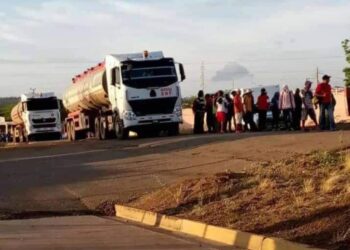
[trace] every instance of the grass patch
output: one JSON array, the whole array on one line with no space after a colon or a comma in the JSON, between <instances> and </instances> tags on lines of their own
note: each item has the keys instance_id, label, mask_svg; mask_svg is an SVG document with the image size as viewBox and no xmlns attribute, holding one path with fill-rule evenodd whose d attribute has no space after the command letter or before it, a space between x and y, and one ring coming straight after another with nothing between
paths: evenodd
<instances>
[{"instance_id":1,"label":"grass patch","mask_svg":"<svg viewBox=\"0 0 350 250\"><path fill-rule=\"evenodd\" d=\"M166 187L162 187L157 191L140 198L128 205L167 214L203 221L210 224L218 225L266 235L280 237L290 240L326 248L341 249L345 245L350 244L350 233L348 233L350 220L350 158L344 151L334 152L318 151L307 155L302 155L262 166L256 166L244 173L237 173L227 172L205 177L186 180Z\"/></svg>"}]
</instances>

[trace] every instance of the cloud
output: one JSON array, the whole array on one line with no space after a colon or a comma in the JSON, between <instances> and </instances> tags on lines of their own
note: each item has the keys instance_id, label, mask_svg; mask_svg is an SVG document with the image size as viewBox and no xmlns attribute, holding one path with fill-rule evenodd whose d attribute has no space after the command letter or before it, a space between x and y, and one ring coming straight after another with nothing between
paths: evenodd
<instances>
[{"instance_id":1,"label":"cloud","mask_svg":"<svg viewBox=\"0 0 350 250\"><path fill-rule=\"evenodd\" d=\"M233 62L226 64L223 68L223 69L217 71L212 79L212 81L231 81L235 79L239 79L250 75L248 69L241 65L235 62Z\"/></svg>"}]
</instances>

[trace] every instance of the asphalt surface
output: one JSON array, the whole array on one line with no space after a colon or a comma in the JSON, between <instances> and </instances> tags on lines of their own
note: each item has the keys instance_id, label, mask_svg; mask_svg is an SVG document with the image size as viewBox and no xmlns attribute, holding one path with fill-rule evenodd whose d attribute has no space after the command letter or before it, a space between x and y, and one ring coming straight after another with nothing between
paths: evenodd
<instances>
[{"instance_id":1,"label":"asphalt surface","mask_svg":"<svg viewBox=\"0 0 350 250\"><path fill-rule=\"evenodd\" d=\"M219 250L232 249L234 248L201 241L196 238L191 238L172 233L166 233L160 230L154 230L126 223L109 218L105 218L93 216L68 216L66 217L61 217L21 220L14 220L0 221L0 249L30 249L34 250L47 249L139 249L170 250L174 249L191 250L199 249L208 250Z\"/></svg>"},{"instance_id":2,"label":"asphalt surface","mask_svg":"<svg viewBox=\"0 0 350 250\"><path fill-rule=\"evenodd\" d=\"M267 162L280 159L294 155L306 153L316 150L329 150L350 147L350 131L332 132L258 133L187 136L140 139L133 139L126 141L111 140L107 141L87 140L74 143L64 142L42 142L7 148L0 148L0 218L6 218L14 214L20 218L25 218L48 214L74 214L78 212L85 214L94 209L102 202L108 200L127 201L158 188L178 180L229 170L234 171L243 171L257 162Z\"/></svg>"}]
</instances>

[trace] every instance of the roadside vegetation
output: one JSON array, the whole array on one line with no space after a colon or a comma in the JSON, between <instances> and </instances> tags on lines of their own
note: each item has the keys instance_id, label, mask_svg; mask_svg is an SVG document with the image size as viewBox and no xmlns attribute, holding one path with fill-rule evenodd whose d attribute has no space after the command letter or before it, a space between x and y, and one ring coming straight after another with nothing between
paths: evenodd
<instances>
[{"instance_id":1,"label":"roadside vegetation","mask_svg":"<svg viewBox=\"0 0 350 250\"><path fill-rule=\"evenodd\" d=\"M182 108L192 108L192 105L194 101L197 98L194 96L189 96L191 97L186 97L182 98Z\"/></svg>"},{"instance_id":2,"label":"roadside vegetation","mask_svg":"<svg viewBox=\"0 0 350 250\"><path fill-rule=\"evenodd\" d=\"M11 110L16 103L18 102L18 98L14 97L8 97L4 98L0 98L0 116L6 117L5 118L6 120L10 120L11 119L10 116Z\"/></svg>"},{"instance_id":3,"label":"roadside vegetation","mask_svg":"<svg viewBox=\"0 0 350 250\"><path fill-rule=\"evenodd\" d=\"M329 249L349 249L350 241L350 156L345 149L337 152L316 151L308 155L301 155L285 160L257 165L248 171L241 173L227 172L205 177L186 180L169 186L163 187L158 190L130 203L131 206L162 213L206 222L212 224L270 236L274 236Z\"/></svg>"}]
</instances>

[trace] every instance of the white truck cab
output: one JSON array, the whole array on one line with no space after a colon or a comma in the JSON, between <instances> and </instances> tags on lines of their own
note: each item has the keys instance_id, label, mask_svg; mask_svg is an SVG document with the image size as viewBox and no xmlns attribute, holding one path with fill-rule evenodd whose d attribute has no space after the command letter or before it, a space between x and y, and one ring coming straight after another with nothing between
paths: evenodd
<instances>
[{"instance_id":1,"label":"white truck cab","mask_svg":"<svg viewBox=\"0 0 350 250\"><path fill-rule=\"evenodd\" d=\"M28 140L28 141L33 139L36 137L41 137L45 138L49 136L59 139L61 136L61 120L60 113L59 102L56 96L51 92L46 93L36 93L22 94L20 102L13 108L11 113L11 117L13 121L16 125L14 138L18 141Z\"/></svg>"},{"instance_id":2,"label":"white truck cab","mask_svg":"<svg viewBox=\"0 0 350 250\"><path fill-rule=\"evenodd\" d=\"M173 126L173 128L169 128L174 134L178 134L178 126L182 121L181 97L180 82L185 79L183 67L179 63L179 80L174 59L164 57L162 52L158 51L154 52L149 52L145 51L144 53L125 54L117 55L109 55L105 58L109 99L113 111L118 113L122 123L122 128L128 131L133 130L138 132L146 130L147 126L151 127L157 125L162 126Z\"/></svg>"}]
</instances>

